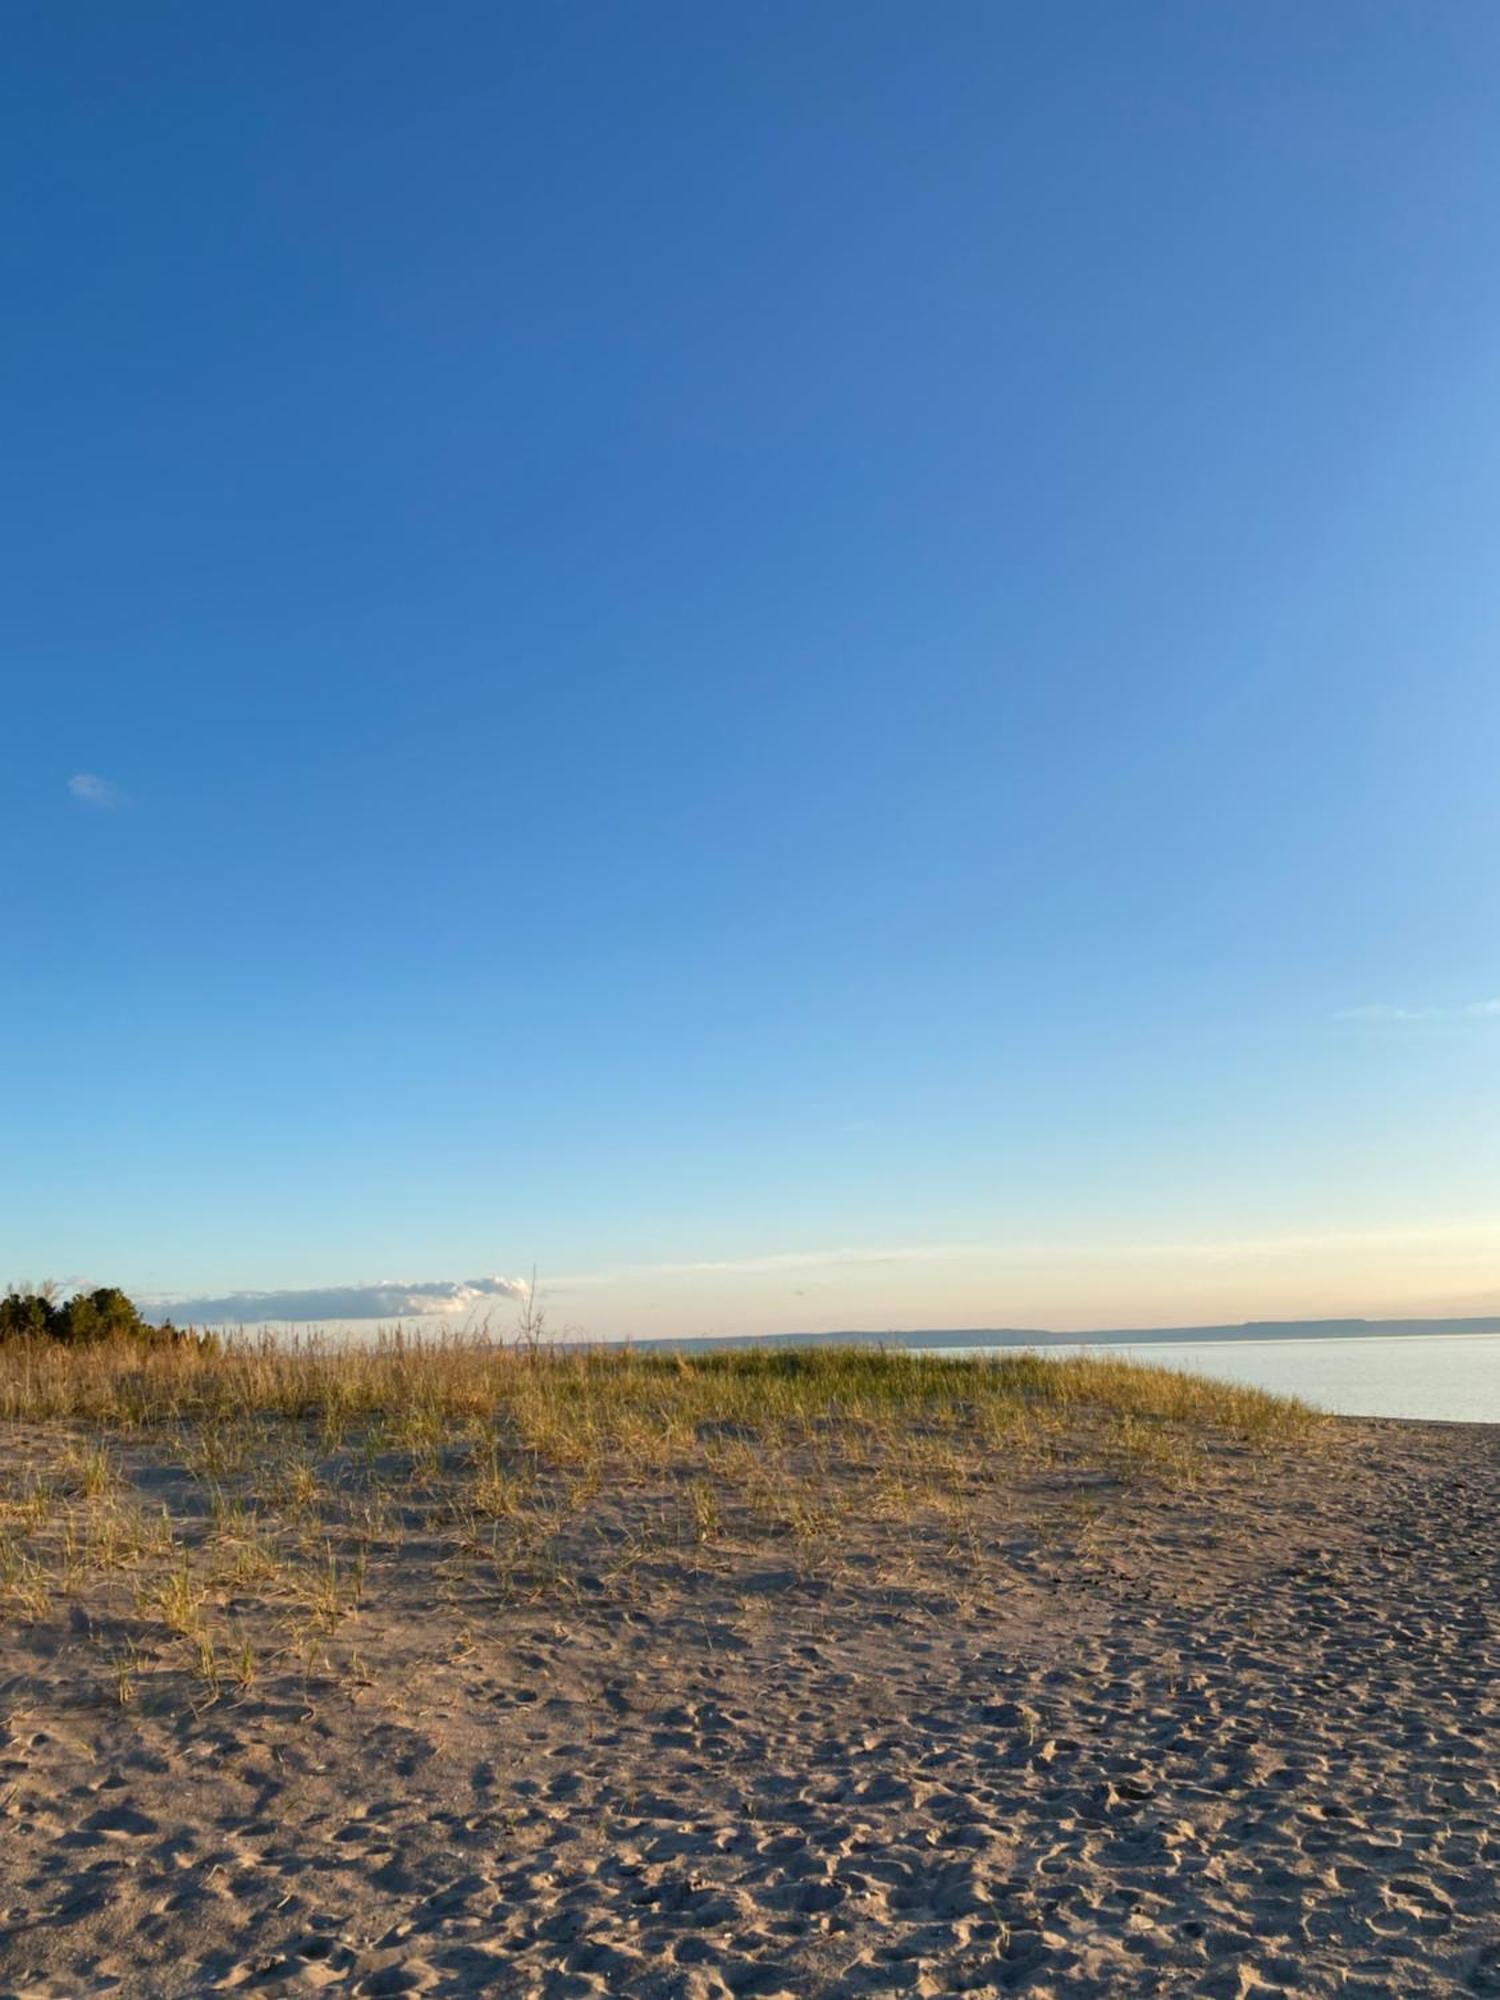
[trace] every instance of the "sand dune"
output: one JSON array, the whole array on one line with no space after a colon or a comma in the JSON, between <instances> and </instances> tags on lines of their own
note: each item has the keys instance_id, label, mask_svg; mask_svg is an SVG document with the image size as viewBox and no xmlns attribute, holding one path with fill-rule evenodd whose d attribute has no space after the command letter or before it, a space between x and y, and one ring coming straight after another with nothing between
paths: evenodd
<instances>
[{"instance_id":1,"label":"sand dune","mask_svg":"<svg viewBox=\"0 0 1500 2000\"><path fill-rule=\"evenodd\" d=\"M637 1566L628 1594L588 1577L565 1603L427 1605L393 1594L357 1619L355 1669L198 1702L145 1687L126 1707L107 1699L88 1619L7 1627L0 1666L0 1994L15 1996L349 1993L379 1995L1045 1995L1500 1994L1495 1595L1500 1548L1500 1431L1351 1422L1281 1466L1275 1483L1232 1457L1193 1490L1031 1483L955 1544L878 1528L828 1551L765 1547L704 1560L665 1551Z\"/></svg>"}]
</instances>

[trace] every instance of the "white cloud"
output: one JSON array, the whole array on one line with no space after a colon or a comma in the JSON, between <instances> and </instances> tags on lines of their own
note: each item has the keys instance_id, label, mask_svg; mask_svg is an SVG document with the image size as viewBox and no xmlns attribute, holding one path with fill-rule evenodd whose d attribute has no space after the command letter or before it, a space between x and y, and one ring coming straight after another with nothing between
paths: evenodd
<instances>
[{"instance_id":1,"label":"white cloud","mask_svg":"<svg viewBox=\"0 0 1500 2000\"><path fill-rule=\"evenodd\" d=\"M192 1325L321 1323L342 1320L394 1321L422 1317L440 1317L463 1322L478 1317L496 1302L522 1303L530 1292L529 1282L515 1277L489 1276L449 1281L396 1281L258 1292L242 1291L215 1297L157 1297L141 1303L153 1313Z\"/></svg>"},{"instance_id":2,"label":"white cloud","mask_svg":"<svg viewBox=\"0 0 1500 2000\"><path fill-rule=\"evenodd\" d=\"M94 808L108 810L124 804L124 795L115 784L97 775L85 772L70 776L67 789L77 801Z\"/></svg>"},{"instance_id":3,"label":"white cloud","mask_svg":"<svg viewBox=\"0 0 1500 2000\"><path fill-rule=\"evenodd\" d=\"M1500 999L1485 999L1452 1006L1424 1006L1414 1007L1376 1003L1357 1006L1341 1010L1333 1017L1338 1021L1395 1024L1422 1022L1455 1022L1500 1019Z\"/></svg>"}]
</instances>

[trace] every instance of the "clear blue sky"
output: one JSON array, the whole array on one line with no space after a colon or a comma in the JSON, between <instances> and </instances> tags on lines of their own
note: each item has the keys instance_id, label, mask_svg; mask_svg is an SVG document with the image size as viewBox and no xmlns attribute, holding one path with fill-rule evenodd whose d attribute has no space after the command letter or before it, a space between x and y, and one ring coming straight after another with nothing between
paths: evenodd
<instances>
[{"instance_id":1,"label":"clear blue sky","mask_svg":"<svg viewBox=\"0 0 1500 2000\"><path fill-rule=\"evenodd\" d=\"M543 1271L559 1318L594 1330L1164 1318L1500 1305L1500 910L1500 11L1488 0L985 4L37 5L10 10L0 109L5 297L0 1278L78 1277L187 1296Z\"/></svg>"}]
</instances>

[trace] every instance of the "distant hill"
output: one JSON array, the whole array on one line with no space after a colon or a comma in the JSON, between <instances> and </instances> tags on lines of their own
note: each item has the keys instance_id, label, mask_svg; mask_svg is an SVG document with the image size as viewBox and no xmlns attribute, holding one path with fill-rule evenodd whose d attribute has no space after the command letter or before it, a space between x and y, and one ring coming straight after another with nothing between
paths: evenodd
<instances>
[{"instance_id":1,"label":"distant hill","mask_svg":"<svg viewBox=\"0 0 1500 2000\"><path fill-rule=\"evenodd\" d=\"M907 1349L970 1347L1075 1347L1093 1344L1311 1339L1500 1333L1500 1316L1391 1320L1350 1319L1254 1321L1231 1324L1123 1328L1068 1332L1020 1328L959 1328L906 1331L855 1329L828 1332L647 1339L630 1343L641 1351L874 1344Z\"/></svg>"}]
</instances>

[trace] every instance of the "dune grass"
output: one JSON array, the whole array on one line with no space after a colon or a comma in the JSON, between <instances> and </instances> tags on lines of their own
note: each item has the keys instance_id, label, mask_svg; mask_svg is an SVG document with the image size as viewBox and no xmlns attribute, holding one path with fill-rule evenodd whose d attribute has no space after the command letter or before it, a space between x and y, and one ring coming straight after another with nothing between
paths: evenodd
<instances>
[{"instance_id":1,"label":"dune grass","mask_svg":"<svg viewBox=\"0 0 1500 2000\"><path fill-rule=\"evenodd\" d=\"M1017 1493L1040 1482L1091 1495L1143 1481L1190 1486L1226 1455L1270 1454L1308 1437L1319 1420L1302 1406L1258 1392L1103 1357L948 1358L897 1349L833 1348L670 1354L390 1336L363 1347L321 1342L66 1346L42 1341L0 1344L0 1611L25 1622L80 1621L101 1654L113 1699L129 1703L148 1685L187 1683L201 1700L250 1690L269 1676L364 1673L358 1644L347 1638L374 1597L393 1620L447 1622L458 1636L518 1605L566 1605L588 1592L623 1603L660 1576L729 1575L773 1545L803 1567L858 1558L881 1576L923 1562L961 1579Z\"/></svg>"},{"instance_id":2,"label":"dune grass","mask_svg":"<svg viewBox=\"0 0 1500 2000\"><path fill-rule=\"evenodd\" d=\"M421 1339L392 1334L363 1346L304 1340L229 1341L218 1347L18 1342L0 1347L0 1420L81 1422L126 1428L176 1421L264 1417L348 1421L416 1414L449 1422L508 1417L521 1426L541 1424L556 1442L615 1438L643 1418L670 1438L705 1420L771 1424L912 1417L969 1421L982 1411L1094 1411L1236 1430L1248 1438L1269 1437L1306 1422L1300 1405L1259 1391L1107 1357L1052 1357L1023 1352L995 1357L951 1358L914 1350L862 1346L668 1353L456 1338Z\"/></svg>"}]
</instances>

